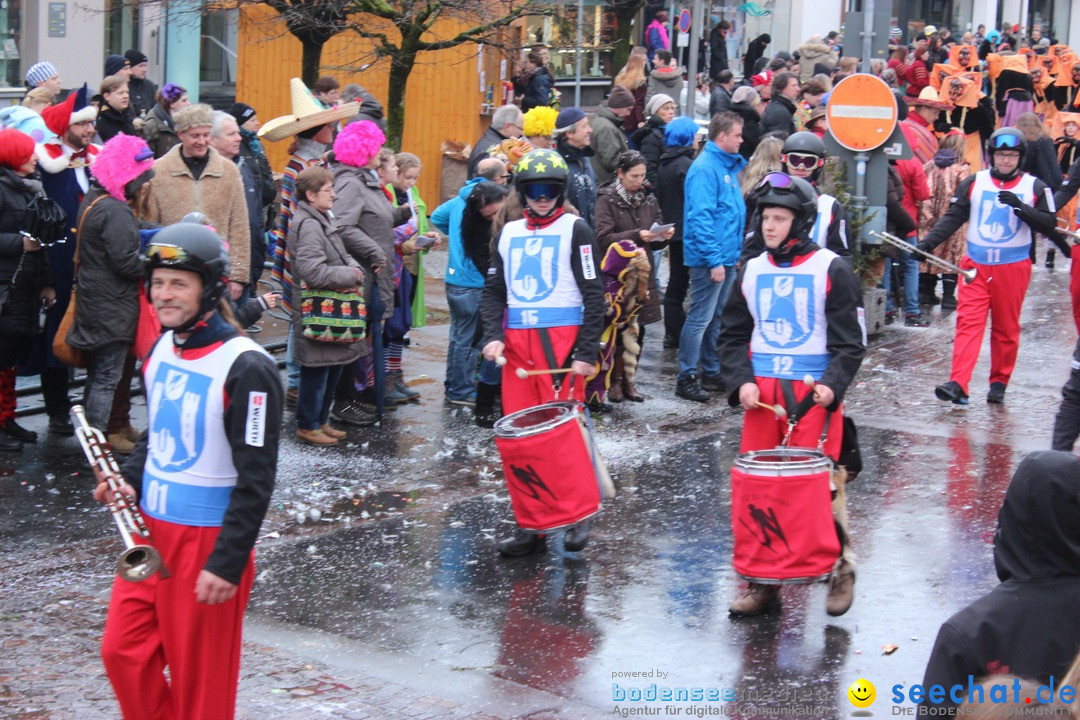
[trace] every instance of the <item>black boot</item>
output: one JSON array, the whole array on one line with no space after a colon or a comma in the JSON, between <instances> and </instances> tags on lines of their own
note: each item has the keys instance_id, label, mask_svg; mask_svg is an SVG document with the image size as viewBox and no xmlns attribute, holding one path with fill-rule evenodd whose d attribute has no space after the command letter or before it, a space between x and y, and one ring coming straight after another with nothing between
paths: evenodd
<instances>
[{"instance_id":1,"label":"black boot","mask_svg":"<svg viewBox=\"0 0 1080 720\"><path fill-rule=\"evenodd\" d=\"M919 304L930 306L940 304L941 301L937 298L936 293L937 275L928 273L920 273L919 278L919 287L918 296Z\"/></svg>"},{"instance_id":2,"label":"black boot","mask_svg":"<svg viewBox=\"0 0 1080 720\"><path fill-rule=\"evenodd\" d=\"M958 276L953 274L947 274L942 276L942 280L943 292L941 302L941 306L943 310L955 310L957 306L956 292Z\"/></svg>"},{"instance_id":3,"label":"black boot","mask_svg":"<svg viewBox=\"0 0 1080 720\"><path fill-rule=\"evenodd\" d=\"M546 536L527 532L519 529L513 537L498 543L498 552L507 557L521 557L544 550L546 546Z\"/></svg>"},{"instance_id":4,"label":"black boot","mask_svg":"<svg viewBox=\"0 0 1080 720\"><path fill-rule=\"evenodd\" d=\"M493 428L500 415L496 408L496 404L500 394L501 386L478 382L476 393L476 404L474 410L475 421L477 426L487 428Z\"/></svg>"},{"instance_id":5,"label":"black boot","mask_svg":"<svg viewBox=\"0 0 1080 720\"><path fill-rule=\"evenodd\" d=\"M1047 249L1045 264L1046 269L1053 269L1055 266L1055 259L1056 253L1055 249L1051 247Z\"/></svg>"},{"instance_id":6,"label":"black boot","mask_svg":"<svg viewBox=\"0 0 1080 720\"><path fill-rule=\"evenodd\" d=\"M567 552L578 552L584 549L588 540L591 521L586 520L567 529L564 534L564 547Z\"/></svg>"}]
</instances>

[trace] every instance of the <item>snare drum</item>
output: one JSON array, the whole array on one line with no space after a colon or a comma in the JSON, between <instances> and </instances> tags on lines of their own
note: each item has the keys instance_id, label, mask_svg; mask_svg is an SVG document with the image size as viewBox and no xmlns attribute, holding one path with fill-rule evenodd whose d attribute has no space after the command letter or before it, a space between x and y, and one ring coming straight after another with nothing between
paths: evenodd
<instances>
[{"instance_id":1,"label":"snare drum","mask_svg":"<svg viewBox=\"0 0 1080 720\"><path fill-rule=\"evenodd\" d=\"M513 509L519 528L537 532L545 532L579 523L597 513L601 504L601 493L597 473L607 474L593 449L580 404L571 402L554 402L521 410L500 419L495 425L496 444L500 453Z\"/></svg>"},{"instance_id":2,"label":"snare drum","mask_svg":"<svg viewBox=\"0 0 1080 720\"><path fill-rule=\"evenodd\" d=\"M830 482L832 462L823 452L814 449L779 447L771 450L746 452L738 456L731 470L732 494L732 520L734 540L734 570L748 581L767 584L799 584L826 580L833 569L841 549L833 514Z\"/></svg>"}]
</instances>

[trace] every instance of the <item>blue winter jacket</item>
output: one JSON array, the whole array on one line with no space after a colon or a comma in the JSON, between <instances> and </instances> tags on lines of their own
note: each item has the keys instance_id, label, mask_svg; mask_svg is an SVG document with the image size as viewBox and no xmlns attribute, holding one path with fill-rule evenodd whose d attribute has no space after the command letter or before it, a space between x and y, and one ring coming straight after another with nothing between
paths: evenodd
<instances>
[{"instance_id":1,"label":"blue winter jacket","mask_svg":"<svg viewBox=\"0 0 1080 720\"><path fill-rule=\"evenodd\" d=\"M739 259L744 235L746 209L740 188L738 175L748 163L741 155L726 152L710 139L701 154L692 164L686 176L685 187L683 235L684 264L689 267L705 267L734 266Z\"/></svg>"},{"instance_id":2,"label":"blue winter jacket","mask_svg":"<svg viewBox=\"0 0 1080 720\"><path fill-rule=\"evenodd\" d=\"M482 288L485 283L485 277L465 254L461 232L461 225L467 199L477 184L486 180L476 177L468 181L460 190L458 196L445 202L435 209L430 218L430 224L449 237L449 256L447 268L444 278L444 283L461 287Z\"/></svg>"}]
</instances>

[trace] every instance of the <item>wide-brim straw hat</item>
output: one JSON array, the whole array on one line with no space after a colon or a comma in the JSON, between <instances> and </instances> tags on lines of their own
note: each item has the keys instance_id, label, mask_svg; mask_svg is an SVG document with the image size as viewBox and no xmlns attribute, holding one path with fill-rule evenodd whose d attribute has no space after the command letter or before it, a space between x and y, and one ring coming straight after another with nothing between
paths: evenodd
<instances>
[{"instance_id":1,"label":"wide-brim straw hat","mask_svg":"<svg viewBox=\"0 0 1080 720\"><path fill-rule=\"evenodd\" d=\"M932 87L928 86L922 89L918 98L906 98L907 102L909 106L925 106L941 110L947 110L951 109L951 105L946 102L941 101L938 92Z\"/></svg>"},{"instance_id":2,"label":"wide-brim straw hat","mask_svg":"<svg viewBox=\"0 0 1080 720\"><path fill-rule=\"evenodd\" d=\"M291 78L290 87L292 113L274 118L263 124L258 133L259 137L272 142L286 139L306 130L339 121L356 115L359 111L360 103L356 101L330 108L324 108L299 78Z\"/></svg>"}]
</instances>

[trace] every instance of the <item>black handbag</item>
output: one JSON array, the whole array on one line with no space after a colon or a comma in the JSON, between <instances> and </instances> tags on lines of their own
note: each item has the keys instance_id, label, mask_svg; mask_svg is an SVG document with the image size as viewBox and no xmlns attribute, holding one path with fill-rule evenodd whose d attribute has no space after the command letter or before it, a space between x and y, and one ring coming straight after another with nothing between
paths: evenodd
<instances>
[{"instance_id":1,"label":"black handbag","mask_svg":"<svg viewBox=\"0 0 1080 720\"><path fill-rule=\"evenodd\" d=\"M25 211L23 221L23 226L26 232L35 238L44 246L49 246L64 241L70 230L67 214L59 204L47 196L42 195L36 197L30 202Z\"/></svg>"}]
</instances>

